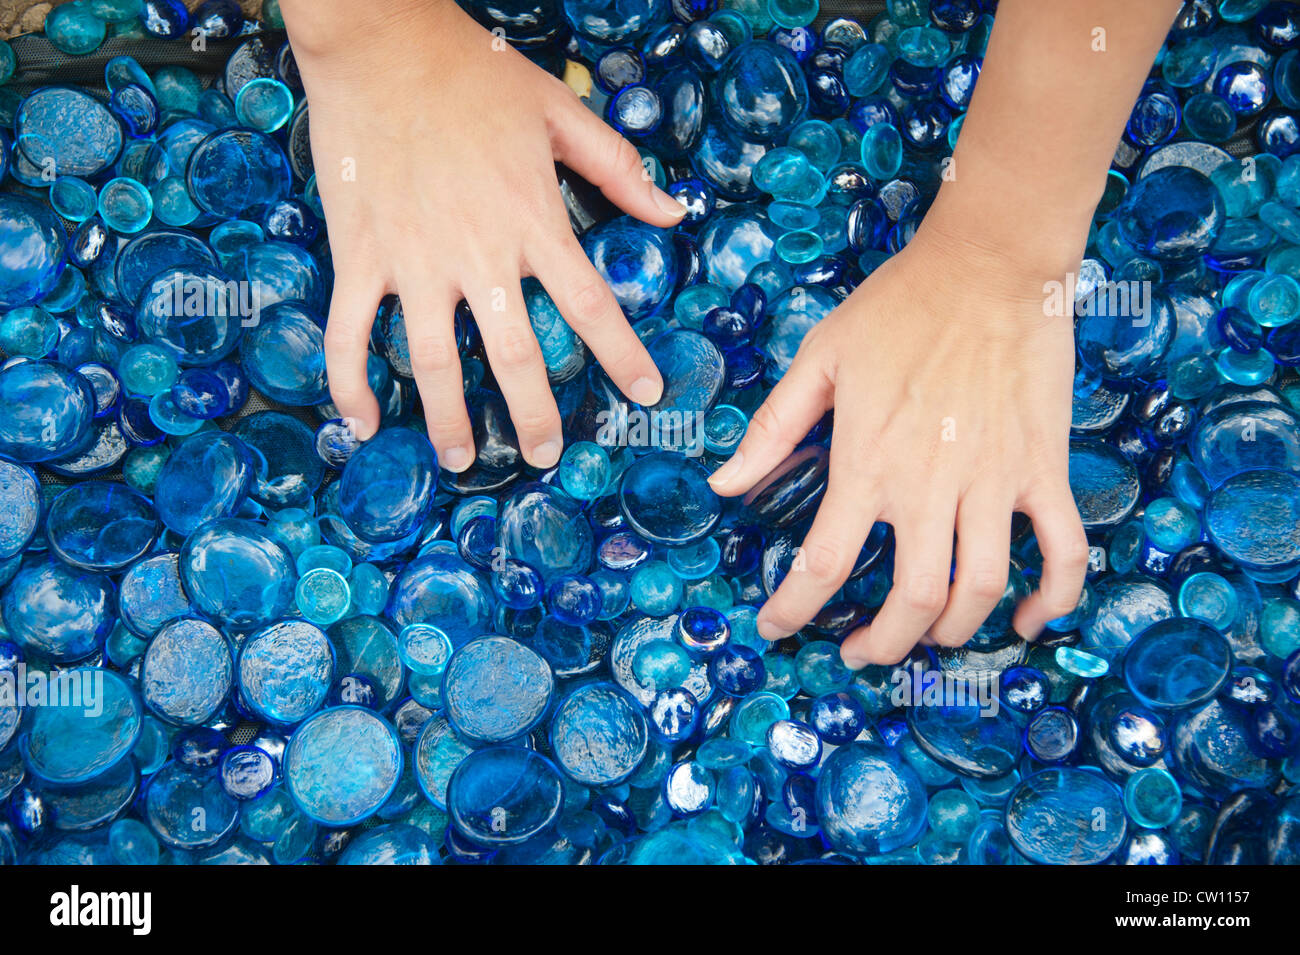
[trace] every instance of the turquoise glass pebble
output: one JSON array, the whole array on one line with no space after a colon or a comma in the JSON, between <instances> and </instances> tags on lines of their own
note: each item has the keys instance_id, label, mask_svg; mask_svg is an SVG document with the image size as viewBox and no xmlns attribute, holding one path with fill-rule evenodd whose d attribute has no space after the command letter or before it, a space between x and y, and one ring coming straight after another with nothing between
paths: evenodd
<instances>
[{"instance_id":1,"label":"turquoise glass pebble","mask_svg":"<svg viewBox=\"0 0 1300 955\"><path fill-rule=\"evenodd\" d=\"M335 827L352 825L376 813L396 788L402 773L403 759L399 738L391 725L371 711L356 706L343 706L322 710L295 730L284 750L284 772L286 788L299 810L318 823ZM337 757L344 751L349 755L345 761Z\"/></svg>"}]
</instances>

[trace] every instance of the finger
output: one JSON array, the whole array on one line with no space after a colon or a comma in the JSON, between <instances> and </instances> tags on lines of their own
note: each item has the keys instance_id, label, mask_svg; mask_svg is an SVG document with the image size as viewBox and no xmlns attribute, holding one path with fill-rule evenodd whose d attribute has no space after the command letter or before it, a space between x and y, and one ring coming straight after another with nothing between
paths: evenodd
<instances>
[{"instance_id":1,"label":"finger","mask_svg":"<svg viewBox=\"0 0 1300 955\"><path fill-rule=\"evenodd\" d=\"M997 605L1005 592L1008 578L1012 501L998 488L982 488L969 491L959 504L957 516L956 574L945 609L929 629L937 645L958 647L971 637Z\"/></svg>"},{"instance_id":2,"label":"finger","mask_svg":"<svg viewBox=\"0 0 1300 955\"><path fill-rule=\"evenodd\" d=\"M572 239L567 224L553 235L566 237L558 241L542 242L527 254L528 264L556 304L568 325L586 344L614 383L634 402L648 407L659 401L663 392L662 377L641 340L632 329L608 285L595 269L576 241Z\"/></svg>"},{"instance_id":3,"label":"finger","mask_svg":"<svg viewBox=\"0 0 1300 955\"><path fill-rule=\"evenodd\" d=\"M439 288L419 279L400 283L412 371L423 403L429 439L437 453L439 464L451 472L461 472L472 464L475 456L473 434L464 399L463 376L454 334L453 314L457 297L448 286Z\"/></svg>"},{"instance_id":4,"label":"finger","mask_svg":"<svg viewBox=\"0 0 1300 955\"><path fill-rule=\"evenodd\" d=\"M878 512L871 490L862 476L855 476L850 465L841 465L837 470L834 448L829 484L812 525L796 555L791 571L760 611L757 622L758 633L767 640L781 639L796 632L808 623L842 586L852 568Z\"/></svg>"},{"instance_id":5,"label":"finger","mask_svg":"<svg viewBox=\"0 0 1300 955\"><path fill-rule=\"evenodd\" d=\"M1042 492L1026 500L1020 508L1031 518L1039 547L1044 559L1041 587L1021 603L1013 620L1013 625L1017 632L1029 639L1036 637L1049 621L1072 612L1078 604L1086 576L1089 554L1088 542L1072 495L1067 484L1062 482L1060 486Z\"/></svg>"},{"instance_id":6,"label":"finger","mask_svg":"<svg viewBox=\"0 0 1300 955\"><path fill-rule=\"evenodd\" d=\"M525 459L535 467L548 468L558 462L563 449L561 420L549 385L543 358L524 305L519 277L502 286L490 286L486 281L465 290L470 307L476 316L488 358L515 427Z\"/></svg>"},{"instance_id":7,"label":"finger","mask_svg":"<svg viewBox=\"0 0 1300 955\"><path fill-rule=\"evenodd\" d=\"M367 379L367 364L369 340L379 301L384 292L382 283L375 274L359 269L347 269L336 276L324 338L324 350L330 394L340 416L351 425L352 430L360 440L367 440L376 432L380 423L380 408Z\"/></svg>"},{"instance_id":8,"label":"finger","mask_svg":"<svg viewBox=\"0 0 1300 955\"><path fill-rule=\"evenodd\" d=\"M745 436L729 460L710 476L709 481L715 492L728 497L744 493L786 458L833 404L833 387L819 360L810 354L805 342L786 373L751 418Z\"/></svg>"},{"instance_id":9,"label":"finger","mask_svg":"<svg viewBox=\"0 0 1300 955\"><path fill-rule=\"evenodd\" d=\"M562 95L556 98L550 117L553 154L556 158L598 187L616 205L642 221L665 228L679 223L686 210L681 204L657 187L642 162L641 156L635 148L572 95Z\"/></svg>"},{"instance_id":10,"label":"finger","mask_svg":"<svg viewBox=\"0 0 1300 955\"><path fill-rule=\"evenodd\" d=\"M869 626L854 632L842 645L841 652L847 665L856 669L869 664L892 664L901 661L939 616L946 605L952 555L952 542L956 503L952 507L934 509L922 516L912 515L896 524L895 567L893 585L880 612Z\"/></svg>"}]
</instances>

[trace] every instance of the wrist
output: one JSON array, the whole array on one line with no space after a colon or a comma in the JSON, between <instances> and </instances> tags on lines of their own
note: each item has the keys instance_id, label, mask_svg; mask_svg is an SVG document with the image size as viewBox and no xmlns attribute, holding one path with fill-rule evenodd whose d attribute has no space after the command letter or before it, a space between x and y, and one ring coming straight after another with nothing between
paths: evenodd
<instances>
[{"instance_id":1,"label":"wrist","mask_svg":"<svg viewBox=\"0 0 1300 955\"><path fill-rule=\"evenodd\" d=\"M301 60L362 54L377 41L383 42L387 38L403 38L408 44L422 34L431 39L438 35L437 24L460 10L452 0L390 0L361 4L353 0L281 0L281 10L296 57Z\"/></svg>"}]
</instances>

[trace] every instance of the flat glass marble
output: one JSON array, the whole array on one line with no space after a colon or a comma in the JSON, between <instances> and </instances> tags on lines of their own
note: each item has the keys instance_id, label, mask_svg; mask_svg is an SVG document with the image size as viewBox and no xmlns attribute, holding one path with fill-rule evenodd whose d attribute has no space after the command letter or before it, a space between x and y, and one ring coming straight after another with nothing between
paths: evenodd
<instances>
[{"instance_id":1,"label":"flat glass marble","mask_svg":"<svg viewBox=\"0 0 1300 955\"><path fill-rule=\"evenodd\" d=\"M454 653L442 676L442 697L448 718L458 733L468 741L480 743L502 743L519 737L533 729L545 714L554 689L554 679L547 661L520 642L501 636L487 636L467 643Z\"/></svg>"},{"instance_id":2,"label":"flat glass marble","mask_svg":"<svg viewBox=\"0 0 1300 955\"><path fill-rule=\"evenodd\" d=\"M1057 767L1042 770L1024 779L1011 794L1006 811L1007 832L1017 850L1033 861L1042 864L1098 864L1107 860L1123 843L1127 829L1122 794L1115 784L1099 773L1071 767Z\"/></svg>"},{"instance_id":3,"label":"flat glass marble","mask_svg":"<svg viewBox=\"0 0 1300 955\"><path fill-rule=\"evenodd\" d=\"M720 501L707 482L707 473L697 464L686 458L665 452L656 452L640 458L624 472L619 493L620 509L630 526L642 537L653 542L680 546L702 538L714 528L721 514Z\"/></svg>"},{"instance_id":4,"label":"flat glass marble","mask_svg":"<svg viewBox=\"0 0 1300 955\"><path fill-rule=\"evenodd\" d=\"M29 468L11 461L0 459L0 511L6 515L5 520L0 523L0 560L7 560L21 553L36 532L41 522L43 507L40 482L35 473Z\"/></svg>"},{"instance_id":5,"label":"flat glass marble","mask_svg":"<svg viewBox=\"0 0 1300 955\"><path fill-rule=\"evenodd\" d=\"M84 92L66 87L46 87L26 97L15 118L15 137L18 147L29 162L39 168L52 166L61 175L90 178L104 170L118 158L123 142L121 126L106 107Z\"/></svg>"},{"instance_id":6,"label":"flat glass marble","mask_svg":"<svg viewBox=\"0 0 1300 955\"><path fill-rule=\"evenodd\" d=\"M96 406L90 384L84 377L55 362L34 360L8 364L0 370L0 404L6 411L0 418L0 454L17 461L35 463L62 458L83 450L92 436L91 426Z\"/></svg>"},{"instance_id":7,"label":"flat glass marble","mask_svg":"<svg viewBox=\"0 0 1300 955\"><path fill-rule=\"evenodd\" d=\"M19 740L24 762L35 775L48 782L59 784L79 783L101 775L128 756L140 735L142 724L140 704L133 687L116 673L95 668L80 668L65 671L66 677L50 686L59 686L64 693L57 704L31 707L32 721Z\"/></svg>"},{"instance_id":8,"label":"flat glass marble","mask_svg":"<svg viewBox=\"0 0 1300 955\"><path fill-rule=\"evenodd\" d=\"M452 822L462 835L484 845L506 845L524 842L555 822L563 806L564 786L560 773L550 761L536 752L516 746L491 746L471 752L457 767L450 780L447 800Z\"/></svg>"},{"instance_id":9,"label":"flat glass marble","mask_svg":"<svg viewBox=\"0 0 1300 955\"><path fill-rule=\"evenodd\" d=\"M55 559L44 562L34 562L17 570L7 584L0 600L0 613L10 638L21 647L62 663L83 660L100 647L111 632L117 620L112 578L104 575L72 569Z\"/></svg>"},{"instance_id":10,"label":"flat glass marble","mask_svg":"<svg viewBox=\"0 0 1300 955\"><path fill-rule=\"evenodd\" d=\"M437 459L432 447L424 436L408 428L382 429L348 459L340 484L340 505L342 515L355 534L365 540L379 543L400 540L419 528L432 506L431 492L437 475Z\"/></svg>"},{"instance_id":11,"label":"flat glass marble","mask_svg":"<svg viewBox=\"0 0 1300 955\"><path fill-rule=\"evenodd\" d=\"M912 769L895 752L875 743L852 742L830 753L821 769L817 783L818 818L823 833L835 848L850 855L862 856L884 854L913 842L925 828L928 806L925 787Z\"/></svg>"},{"instance_id":12,"label":"flat glass marble","mask_svg":"<svg viewBox=\"0 0 1300 955\"><path fill-rule=\"evenodd\" d=\"M85 482L66 489L51 505L46 522L46 532L50 547L61 559L74 567L92 571L113 572L121 570L148 551L160 530L157 515L151 502L143 495L123 485L104 482Z\"/></svg>"},{"instance_id":13,"label":"flat glass marble","mask_svg":"<svg viewBox=\"0 0 1300 955\"><path fill-rule=\"evenodd\" d=\"M15 194L4 194L0 200L0 307L8 308L35 303L53 290L65 265L64 234L57 217L46 207L32 198Z\"/></svg>"},{"instance_id":14,"label":"flat glass marble","mask_svg":"<svg viewBox=\"0 0 1300 955\"><path fill-rule=\"evenodd\" d=\"M240 217L250 213L259 213L272 202L285 196L290 189L291 175L288 161L278 144L263 133L248 129L230 129L213 133L194 148L186 168L187 183L192 197L202 210L227 218Z\"/></svg>"},{"instance_id":15,"label":"flat glass marble","mask_svg":"<svg viewBox=\"0 0 1300 955\"><path fill-rule=\"evenodd\" d=\"M196 619L185 619L164 625L152 639L144 656L141 672L141 695L149 709L169 722L191 726L201 725L213 717L227 697L233 682L233 662L230 648L224 635L207 623Z\"/></svg>"},{"instance_id":16,"label":"flat glass marble","mask_svg":"<svg viewBox=\"0 0 1300 955\"><path fill-rule=\"evenodd\" d=\"M195 609L226 624L242 629L254 629L282 616L292 605L297 574L288 551L255 522L233 518L208 521L189 536L181 550L179 560L181 579Z\"/></svg>"},{"instance_id":17,"label":"flat glass marble","mask_svg":"<svg viewBox=\"0 0 1300 955\"><path fill-rule=\"evenodd\" d=\"M322 710L295 730L284 753L284 775L286 788L300 810L319 824L335 827L354 825L378 811L396 787L401 776L403 761L400 743L393 726L369 710L352 705ZM338 753L348 753L347 760L339 760Z\"/></svg>"}]
</instances>

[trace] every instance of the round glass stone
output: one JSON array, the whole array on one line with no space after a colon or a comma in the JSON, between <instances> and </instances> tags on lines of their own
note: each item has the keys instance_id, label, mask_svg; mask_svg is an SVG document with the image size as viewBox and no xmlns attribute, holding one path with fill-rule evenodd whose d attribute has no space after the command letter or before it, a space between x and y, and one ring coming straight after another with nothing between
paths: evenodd
<instances>
[{"instance_id":1,"label":"round glass stone","mask_svg":"<svg viewBox=\"0 0 1300 955\"><path fill-rule=\"evenodd\" d=\"M85 92L67 87L51 86L37 90L25 98L15 117L14 129L17 145L26 159L39 169L48 168L60 175L91 179L117 160L123 144L123 133L118 121L105 106Z\"/></svg>"},{"instance_id":2,"label":"round glass stone","mask_svg":"<svg viewBox=\"0 0 1300 955\"><path fill-rule=\"evenodd\" d=\"M852 742L838 748L825 759L818 775L816 791L818 821L824 835L837 850L856 856L884 854L912 843L922 834L926 824L928 805L925 787L913 769L894 751L875 743Z\"/></svg>"},{"instance_id":3,"label":"round glass stone","mask_svg":"<svg viewBox=\"0 0 1300 955\"><path fill-rule=\"evenodd\" d=\"M380 431L349 458L342 475L339 494L341 514L351 530L364 540L378 543L400 540L420 528L432 506L432 492L438 471L436 456L427 437L408 428L388 428Z\"/></svg>"},{"instance_id":4,"label":"round glass stone","mask_svg":"<svg viewBox=\"0 0 1300 955\"><path fill-rule=\"evenodd\" d=\"M551 750L561 769L576 782L589 786L612 786L623 782L639 767L647 751L648 734L645 720L640 709L625 691L610 683L591 683L578 688L566 697L557 708L550 725Z\"/></svg>"},{"instance_id":5,"label":"round glass stone","mask_svg":"<svg viewBox=\"0 0 1300 955\"><path fill-rule=\"evenodd\" d=\"M1021 781L1012 792L1006 808L1006 829L1016 849L1034 862L1050 865L1102 863L1114 853L1124 841L1127 828L1121 791L1112 782L1097 772L1069 767L1054 767L1039 771Z\"/></svg>"},{"instance_id":6,"label":"round glass stone","mask_svg":"<svg viewBox=\"0 0 1300 955\"><path fill-rule=\"evenodd\" d=\"M61 671L51 689L58 685L61 694L57 703L30 707L31 722L18 740L26 766L40 779L57 784L80 783L108 772L131 752L140 736L142 717L139 701L132 686L117 673L97 668L80 668Z\"/></svg>"},{"instance_id":7,"label":"round glass stone","mask_svg":"<svg viewBox=\"0 0 1300 955\"><path fill-rule=\"evenodd\" d=\"M186 168L187 183L192 197L200 208L223 218L239 218L259 215L269 204L290 194L291 174L288 160L277 143L256 129L228 129L212 133L194 149Z\"/></svg>"},{"instance_id":8,"label":"round glass stone","mask_svg":"<svg viewBox=\"0 0 1300 955\"><path fill-rule=\"evenodd\" d=\"M69 565L85 570L113 573L123 569L150 549L160 529L158 518L151 501L142 494L124 485L90 481L72 486L58 496L50 508L46 523L46 534L51 550Z\"/></svg>"},{"instance_id":9,"label":"round glass stone","mask_svg":"<svg viewBox=\"0 0 1300 955\"><path fill-rule=\"evenodd\" d=\"M297 575L289 552L257 523L241 519L220 519L206 522L188 538L181 551L179 561L182 583L195 608L225 624L244 630L262 626L284 615L292 605Z\"/></svg>"},{"instance_id":10,"label":"round glass stone","mask_svg":"<svg viewBox=\"0 0 1300 955\"><path fill-rule=\"evenodd\" d=\"M317 627L303 621L285 620L259 630L247 638L240 649L237 671L241 697L249 709L260 719L283 725L291 725L300 722L317 710L325 700L334 670L334 650L327 636Z\"/></svg>"},{"instance_id":11,"label":"round glass stone","mask_svg":"<svg viewBox=\"0 0 1300 955\"><path fill-rule=\"evenodd\" d=\"M0 523L0 561L7 560L22 552L35 534L41 522L43 506L41 485L35 473L29 467L0 458L0 512L6 516Z\"/></svg>"},{"instance_id":12,"label":"round glass stone","mask_svg":"<svg viewBox=\"0 0 1300 955\"><path fill-rule=\"evenodd\" d=\"M564 803L564 785L560 773L548 759L530 750L512 746L491 746L471 752L458 766L450 779L447 801L452 822L459 833L476 842L486 845L509 845L524 842L541 832L557 820Z\"/></svg>"},{"instance_id":13,"label":"round glass stone","mask_svg":"<svg viewBox=\"0 0 1300 955\"><path fill-rule=\"evenodd\" d=\"M112 580L107 576L73 569L58 561L34 562L18 569L6 586L0 599L0 611L10 639L22 647L58 662L70 662L84 659L101 647L117 621Z\"/></svg>"},{"instance_id":14,"label":"round glass stone","mask_svg":"<svg viewBox=\"0 0 1300 955\"><path fill-rule=\"evenodd\" d=\"M296 806L314 821L326 826L337 827L354 825L377 812L393 792L401 777L403 763L400 742L392 726L370 710L354 706L342 706L321 711L300 725L290 739L284 754L285 785Z\"/></svg>"},{"instance_id":15,"label":"round glass stone","mask_svg":"<svg viewBox=\"0 0 1300 955\"><path fill-rule=\"evenodd\" d=\"M1232 667L1233 655L1228 641L1214 628L1203 622L1189 618L1174 618L1155 623L1142 632L1129 646L1125 656L1124 677L1129 688L1144 704L1161 709L1175 709L1196 706L1210 700L1224 684Z\"/></svg>"},{"instance_id":16,"label":"round glass stone","mask_svg":"<svg viewBox=\"0 0 1300 955\"><path fill-rule=\"evenodd\" d=\"M97 406L88 380L58 363L36 360L28 360L9 364L0 369L0 406L5 409L0 418L0 454L17 461L36 463L67 457L84 449L93 435L91 424Z\"/></svg>"},{"instance_id":17,"label":"round glass stone","mask_svg":"<svg viewBox=\"0 0 1300 955\"><path fill-rule=\"evenodd\" d=\"M189 726L201 725L213 717L225 700L232 686L233 664L230 648L225 637L208 623L195 619L184 619L166 625L160 629L150 642L144 656L140 679L142 696L149 709L168 722Z\"/></svg>"},{"instance_id":18,"label":"round glass stone","mask_svg":"<svg viewBox=\"0 0 1300 955\"><path fill-rule=\"evenodd\" d=\"M554 680L548 662L531 649L506 636L486 636L468 643L456 651L447 665L442 678L442 694L447 716L459 735L472 742L499 743L514 739L533 729L546 713L554 688Z\"/></svg>"},{"instance_id":19,"label":"round glass stone","mask_svg":"<svg viewBox=\"0 0 1300 955\"><path fill-rule=\"evenodd\" d=\"M656 452L640 458L624 472L619 493L620 510L632 528L642 537L653 542L678 546L700 539L714 529L721 515L721 503L707 482L707 473L696 463L686 458L666 452Z\"/></svg>"}]
</instances>

